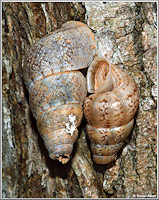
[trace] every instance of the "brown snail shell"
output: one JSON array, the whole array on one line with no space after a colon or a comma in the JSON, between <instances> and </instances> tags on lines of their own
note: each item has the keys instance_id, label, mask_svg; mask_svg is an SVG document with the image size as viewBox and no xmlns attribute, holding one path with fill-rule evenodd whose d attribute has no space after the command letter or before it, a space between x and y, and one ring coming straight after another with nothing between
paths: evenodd
<instances>
[{"instance_id":1,"label":"brown snail shell","mask_svg":"<svg viewBox=\"0 0 159 200\"><path fill-rule=\"evenodd\" d=\"M124 139L128 136L133 126L134 120L134 116L137 110L139 102L139 94L138 89L136 84L130 75L123 71L119 68L114 66L108 61L103 57L96 57L89 67L87 74L87 88L89 93L93 93L85 99L84 106L84 114L86 118L87 122L86 128L88 137L91 143L91 149L93 153L93 160L98 164L107 164L111 162L116 159L116 154L118 150L122 147Z\"/></svg>"},{"instance_id":2,"label":"brown snail shell","mask_svg":"<svg viewBox=\"0 0 159 200\"><path fill-rule=\"evenodd\" d=\"M87 93L85 76L77 70L88 67L92 60L95 53L95 41L94 36L90 29L83 23L74 21L70 21L62 25L61 29L55 31L39 40L30 50L25 61L24 70L24 78L26 86L29 92L29 99L31 110L37 122L38 129L44 141L44 143L49 153L50 158L57 159L63 163L67 163L70 158L70 155L73 149L73 145L78 137L78 126L80 125L83 115L82 106Z\"/></svg>"}]
</instances>

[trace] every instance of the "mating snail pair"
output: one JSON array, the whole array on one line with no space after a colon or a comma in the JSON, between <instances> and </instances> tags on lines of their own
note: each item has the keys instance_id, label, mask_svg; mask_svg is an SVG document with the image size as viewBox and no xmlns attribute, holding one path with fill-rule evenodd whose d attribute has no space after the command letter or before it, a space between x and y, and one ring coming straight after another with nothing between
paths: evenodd
<instances>
[{"instance_id":1,"label":"mating snail pair","mask_svg":"<svg viewBox=\"0 0 159 200\"><path fill-rule=\"evenodd\" d=\"M89 28L83 23L74 21L70 21L62 25L61 29L57 30L38 41L30 50L25 61L24 70L24 78L26 86L29 92L29 100L31 109L33 114L36 119L38 129L44 141L46 147L49 153L50 158L57 159L64 164L68 162L73 149L73 145L78 137L78 128L83 117L83 103L84 105L84 114L87 121L87 133L91 143L91 149L93 153L93 160L99 164L107 164L115 159L117 151L122 147L124 139L128 136L133 126L134 118L138 105L139 99L139 95L137 87L135 83L131 77L120 69L115 67L103 58L98 57L92 62L95 52L95 39L93 34ZM84 75L78 70L88 67L87 78L87 85ZM87 97L87 88L89 93L94 93Z\"/></svg>"}]
</instances>

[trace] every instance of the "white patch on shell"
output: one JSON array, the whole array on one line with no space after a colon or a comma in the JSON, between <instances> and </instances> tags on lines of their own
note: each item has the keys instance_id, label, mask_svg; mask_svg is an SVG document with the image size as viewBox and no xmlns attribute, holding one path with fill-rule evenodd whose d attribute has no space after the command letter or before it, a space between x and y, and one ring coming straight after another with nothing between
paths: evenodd
<instances>
[{"instance_id":1,"label":"white patch on shell","mask_svg":"<svg viewBox=\"0 0 159 200\"><path fill-rule=\"evenodd\" d=\"M69 114L69 122L71 123L67 123L63 122L65 123L67 133L70 133L71 135L71 137L76 129L76 115L75 117L72 113L70 116Z\"/></svg>"}]
</instances>

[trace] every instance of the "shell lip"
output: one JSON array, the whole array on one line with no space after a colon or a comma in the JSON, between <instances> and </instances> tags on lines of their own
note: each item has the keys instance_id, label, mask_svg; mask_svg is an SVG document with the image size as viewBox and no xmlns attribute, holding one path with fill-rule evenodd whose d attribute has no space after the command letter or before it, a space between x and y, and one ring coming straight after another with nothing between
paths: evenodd
<instances>
[{"instance_id":1,"label":"shell lip","mask_svg":"<svg viewBox=\"0 0 159 200\"><path fill-rule=\"evenodd\" d=\"M96 57L91 64L88 69L87 78L87 87L88 93L102 93L106 91L108 87L108 82L110 82L111 76L111 65L109 61L109 60L104 57ZM108 72L106 78L106 79L102 85L102 86L96 89L95 86L95 78L96 80L95 76L97 71L101 63L105 63L105 69L106 67Z\"/></svg>"},{"instance_id":2,"label":"shell lip","mask_svg":"<svg viewBox=\"0 0 159 200\"><path fill-rule=\"evenodd\" d=\"M57 158L59 161L60 162L63 164L66 164L70 159L70 155L69 154L66 154L62 155Z\"/></svg>"},{"instance_id":3,"label":"shell lip","mask_svg":"<svg viewBox=\"0 0 159 200\"><path fill-rule=\"evenodd\" d=\"M69 154L55 155L54 153L50 153L49 156L51 159L56 160L57 160L63 164L66 164L70 159L70 154Z\"/></svg>"}]
</instances>

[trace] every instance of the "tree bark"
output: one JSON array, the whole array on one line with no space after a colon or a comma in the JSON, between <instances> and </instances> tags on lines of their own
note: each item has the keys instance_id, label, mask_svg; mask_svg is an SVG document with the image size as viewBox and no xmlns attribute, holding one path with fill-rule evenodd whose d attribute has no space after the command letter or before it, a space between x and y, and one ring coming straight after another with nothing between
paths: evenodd
<instances>
[{"instance_id":1,"label":"tree bark","mask_svg":"<svg viewBox=\"0 0 159 200\"><path fill-rule=\"evenodd\" d=\"M157 197L157 192L157 81L157 3L153 2L95 2L79 3L75 2L65 3L18 3L10 3L2 2L2 53L3 57L2 66L2 93L3 97L2 102L2 162L2 198L9 198L100 198ZM124 146L118 154L117 160L107 165L98 165L93 162L88 140L86 136L85 126L86 124L84 118L81 125L79 137L74 147L71 160L67 164L63 165L57 161L51 160L36 127L36 122L31 113L28 99L29 95L25 87L22 75L24 59L27 52L32 45L41 38L51 32L61 27L62 24L70 20L76 20L86 23L92 30L95 36L97 47L97 53L99 56L104 55L114 64L128 72L134 79L138 86L140 93L139 109L135 117L135 123L132 131L126 140Z\"/></svg>"}]
</instances>

